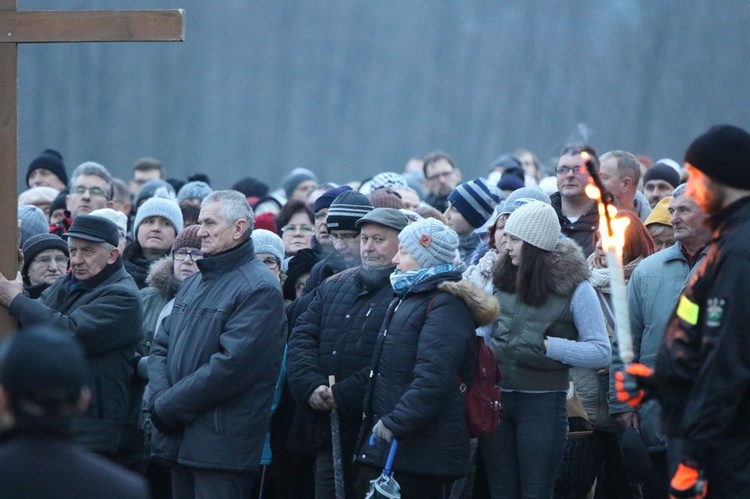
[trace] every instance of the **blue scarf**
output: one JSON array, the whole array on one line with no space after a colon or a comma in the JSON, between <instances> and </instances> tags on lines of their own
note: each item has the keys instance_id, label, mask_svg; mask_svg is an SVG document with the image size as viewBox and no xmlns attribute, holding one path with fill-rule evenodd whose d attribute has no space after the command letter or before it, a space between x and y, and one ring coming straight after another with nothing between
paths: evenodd
<instances>
[{"instance_id":1,"label":"blue scarf","mask_svg":"<svg viewBox=\"0 0 750 499\"><path fill-rule=\"evenodd\" d=\"M425 281L432 276L439 274L452 272L456 270L456 266L449 264L441 264L441 265L403 272L396 270L390 275L390 280L392 288L397 295L402 297L419 284Z\"/></svg>"}]
</instances>

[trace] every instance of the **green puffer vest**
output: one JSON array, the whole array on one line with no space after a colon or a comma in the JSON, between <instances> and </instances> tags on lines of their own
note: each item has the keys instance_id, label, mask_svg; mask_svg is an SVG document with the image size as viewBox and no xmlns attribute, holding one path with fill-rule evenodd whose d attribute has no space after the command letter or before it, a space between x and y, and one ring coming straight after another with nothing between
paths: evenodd
<instances>
[{"instance_id":1,"label":"green puffer vest","mask_svg":"<svg viewBox=\"0 0 750 499\"><path fill-rule=\"evenodd\" d=\"M503 374L502 388L509 390L540 391L567 391L569 384L569 366L545 356L544 338L551 336L574 340L579 336L569 307L572 295L565 297L550 295L542 307L532 307L519 301L517 295L497 290L494 295L500 304L501 314L497 326L489 342Z\"/></svg>"}]
</instances>

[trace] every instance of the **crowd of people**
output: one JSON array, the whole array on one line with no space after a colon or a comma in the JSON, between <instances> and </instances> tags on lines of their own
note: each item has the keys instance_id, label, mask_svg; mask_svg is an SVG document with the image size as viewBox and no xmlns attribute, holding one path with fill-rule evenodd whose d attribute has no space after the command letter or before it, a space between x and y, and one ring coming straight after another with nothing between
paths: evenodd
<instances>
[{"instance_id":1,"label":"crowd of people","mask_svg":"<svg viewBox=\"0 0 750 499\"><path fill-rule=\"evenodd\" d=\"M750 340L744 291L750 281L750 134L732 125L713 126L688 146L683 167L670 158L657 161L616 149L600 156L588 144L564 147L549 175L528 149L500 156L482 177L466 180L450 155L439 151L409 160L401 173L382 171L361 182L325 183L309 169L295 168L281 179L278 191L252 176L240 179L227 190L214 190L207 175L171 179L155 158L136 160L129 183L113 177L104 165L85 161L69 177L61 154L48 148L30 163L18 209L20 243L18 276L0 276L0 302L21 328L0 346L0 494L16 497L79 497L364 498L380 474L394 442L399 442L392 467L403 498L583 498L750 497ZM623 362L611 269L600 228L600 206L583 191L595 178L628 223L621 257L634 359ZM502 373L502 409L494 432L471 439L463 396L475 373L478 342L489 346Z\"/></svg>"}]
</instances>

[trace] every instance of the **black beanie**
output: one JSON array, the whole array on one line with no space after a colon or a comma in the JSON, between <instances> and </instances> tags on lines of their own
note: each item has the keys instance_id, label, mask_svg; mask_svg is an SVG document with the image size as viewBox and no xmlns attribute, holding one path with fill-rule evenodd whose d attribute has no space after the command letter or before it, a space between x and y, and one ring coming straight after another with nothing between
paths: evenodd
<instances>
[{"instance_id":1,"label":"black beanie","mask_svg":"<svg viewBox=\"0 0 750 499\"><path fill-rule=\"evenodd\" d=\"M356 221L374 209L368 197L363 194L353 190L347 190L340 194L332 201L327 215L326 222L329 230L346 230L359 232L359 228L356 225Z\"/></svg>"},{"instance_id":2,"label":"black beanie","mask_svg":"<svg viewBox=\"0 0 750 499\"><path fill-rule=\"evenodd\" d=\"M29 267L33 259L42 252L49 249L57 249L61 251L68 257L69 253L67 242L55 234L46 233L32 236L26 240L22 248L24 258L24 262L21 273L25 283L27 280Z\"/></svg>"},{"instance_id":3,"label":"black beanie","mask_svg":"<svg viewBox=\"0 0 750 499\"><path fill-rule=\"evenodd\" d=\"M36 158L29 164L26 177L26 183L29 187L29 177L34 170L42 168L50 171L56 175L65 185L67 188L68 184L68 178L62 156L58 151L51 149L46 149Z\"/></svg>"},{"instance_id":4,"label":"black beanie","mask_svg":"<svg viewBox=\"0 0 750 499\"><path fill-rule=\"evenodd\" d=\"M730 125L718 125L713 127L692 142L685 153L685 161L711 178L730 187L746 190L750 190L750 133L738 127Z\"/></svg>"},{"instance_id":5,"label":"black beanie","mask_svg":"<svg viewBox=\"0 0 750 499\"><path fill-rule=\"evenodd\" d=\"M680 174L673 168L666 164L658 162L648 168L643 178L644 185L651 180L661 180L666 182L675 188L680 184Z\"/></svg>"},{"instance_id":6,"label":"black beanie","mask_svg":"<svg viewBox=\"0 0 750 499\"><path fill-rule=\"evenodd\" d=\"M61 191L53 201L50 205L49 210L50 216L56 209L60 209L67 210L67 203L66 199L69 192L66 188L65 190Z\"/></svg>"}]
</instances>

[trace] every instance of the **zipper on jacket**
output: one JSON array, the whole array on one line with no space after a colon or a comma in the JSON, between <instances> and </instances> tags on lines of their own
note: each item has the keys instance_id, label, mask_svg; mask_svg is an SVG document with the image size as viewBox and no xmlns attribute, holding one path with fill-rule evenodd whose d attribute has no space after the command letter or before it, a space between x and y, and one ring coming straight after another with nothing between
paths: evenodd
<instances>
[{"instance_id":1,"label":"zipper on jacket","mask_svg":"<svg viewBox=\"0 0 750 499\"><path fill-rule=\"evenodd\" d=\"M358 340L356 343L356 348L359 348L361 346L362 338L363 338L367 322L368 317L370 316L375 307L375 303L371 303L369 308L365 316Z\"/></svg>"}]
</instances>

